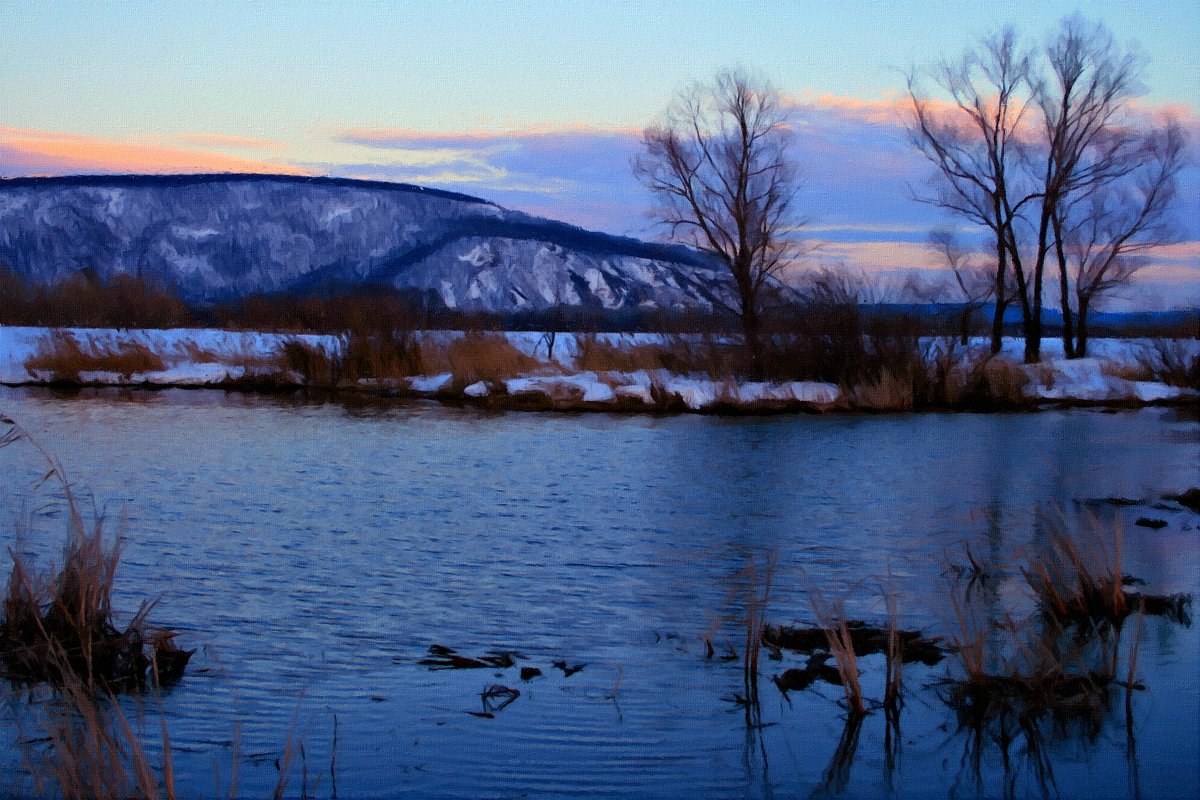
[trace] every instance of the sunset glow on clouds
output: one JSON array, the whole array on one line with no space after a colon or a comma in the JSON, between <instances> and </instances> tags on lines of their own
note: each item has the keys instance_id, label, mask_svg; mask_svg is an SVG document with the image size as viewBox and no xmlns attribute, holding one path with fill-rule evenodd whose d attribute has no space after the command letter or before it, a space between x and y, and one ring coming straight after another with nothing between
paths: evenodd
<instances>
[{"instance_id":1,"label":"sunset glow on clouds","mask_svg":"<svg viewBox=\"0 0 1200 800\"><path fill-rule=\"evenodd\" d=\"M264 143L247 144L258 140L209 134L198 134L184 138L176 145L148 141L118 140L63 132L32 130L0 126L0 176L106 173L246 172L273 173L298 173L304 170L281 161L249 158L213 150L262 150Z\"/></svg>"},{"instance_id":2,"label":"sunset glow on clouds","mask_svg":"<svg viewBox=\"0 0 1200 800\"><path fill-rule=\"evenodd\" d=\"M1075 7L1068 4L932 2L904 11L889 3L861 3L853 13L801 4L695 2L687 16L674 13L669 4L606 2L585 6L557 3L534 9L469 1L451 8L384 3L344 5L211 3L195 7L149 2L64 3L8 8L0 74L5 78L0 116L0 176L99 173L242 172L315 174L417 183L479 196L508 207L614 233L650 238L661 235L649 215L653 200L630 172L643 127L653 123L677 91L730 65L741 65L775 83L794 112L795 153L804 181L798 204L810 221L803 234L813 245L811 263L842 263L878 272L937 268L939 260L926 244L931 228L963 225L912 199L932 174L903 129L909 110L902 71L910 65L957 54L982 33L1014 20L1035 40ZM1171 111L1200 143L1199 7L1154 1L1145 7L1107 0L1089 7L1122 41L1136 36L1148 58L1147 91L1134 105L1151 115ZM1185 302L1200 302L1200 169L1193 164L1182 177L1179 215L1183 243L1157 251L1146 284L1177 282ZM963 237L983 249L984 238L966 228Z\"/></svg>"}]
</instances>

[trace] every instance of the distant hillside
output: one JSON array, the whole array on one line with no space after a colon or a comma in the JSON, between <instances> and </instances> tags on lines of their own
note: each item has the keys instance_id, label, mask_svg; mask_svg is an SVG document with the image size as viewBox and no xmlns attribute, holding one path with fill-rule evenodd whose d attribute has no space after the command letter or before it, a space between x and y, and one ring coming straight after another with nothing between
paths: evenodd
<instances>
[{"instance_id":1,"label":"distant hillside","mask_svg":"<svg viewBox=\"0 0 1200 800\"><path fill-rule=\"evenodd\" d=\"M89 268L102 280L126 273L168 288L189 304L211 304L258 294L325 294L367 286L383 286L423 296L454 310L506 313L534 312L558 305L600 309L710 309L718 299L731 303L735 288L721 267L695 251L603 234L505 209L476 197L411 185L332 178L233 175L87 176L0 180L0 265L34 282L49 283Z\"/></svg>"}]
</instances>

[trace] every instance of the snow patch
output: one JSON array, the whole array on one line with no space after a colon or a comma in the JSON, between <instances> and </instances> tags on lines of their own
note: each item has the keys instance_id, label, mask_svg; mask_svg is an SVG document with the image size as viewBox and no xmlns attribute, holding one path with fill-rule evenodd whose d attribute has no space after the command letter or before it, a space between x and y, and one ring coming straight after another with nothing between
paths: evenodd
<instances>
[{"instance_id":1,"label":"snow patch","mask_svg":"<svg viewBox=\"0 0 1200 800\"><path fill-rule=\"evenodd\" d=\"M490 389L485 381L479 381L467 386L464 390L464 394L470 397L479 398L487 397L490 393Z\"/></svg>"},{"instance_id":2,"label":"snow patch","mask_svg":"<svg viewBox=\"0 0 1200 800\"><path fill-rule=\"evenodd\" d=\"M443 391L450 387L453 381L453 375L450 373L443 373L432 376L417 376L408 378L408 385L410 390L415 392L429 394L435 394Z\"/></svg>"}]
</instances>

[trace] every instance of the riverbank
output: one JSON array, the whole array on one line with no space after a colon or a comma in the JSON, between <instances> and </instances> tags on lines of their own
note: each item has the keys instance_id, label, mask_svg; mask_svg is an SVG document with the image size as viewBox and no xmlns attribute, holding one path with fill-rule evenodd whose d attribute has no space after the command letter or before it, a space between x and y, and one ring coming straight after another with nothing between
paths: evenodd
<instances>
[{"instance_id":1,"label":"riverbank","mask_svg":"<svg viewBox=\"0 0 1200 800\"><path fill-rule=\"evenodd\" d=\"M819 380L745 381L734 376L728 355L733 343L714 337L653 334L577 334L571 333L419 331L366 340L330 335L266 333L205 329L126 330L0 327L0 383L7 385L57 385L246 390L320 390L427 399L450 404L534 410L743 413L919 410L925 408L999 409L1073 405L1131 406L1195 402L1199 394L1194 386L1200 342L1192 340L1103 339L1093 341L1091 358L1063 360L1060 341L1046 339L1042 364L1022 365L1020 339L1006 340L1002 353L992 357L981 338L962 345L951 339L921 339L904 352L904 363L886 364L871 380L849 385Z\"/></svg>"}]
</instances>

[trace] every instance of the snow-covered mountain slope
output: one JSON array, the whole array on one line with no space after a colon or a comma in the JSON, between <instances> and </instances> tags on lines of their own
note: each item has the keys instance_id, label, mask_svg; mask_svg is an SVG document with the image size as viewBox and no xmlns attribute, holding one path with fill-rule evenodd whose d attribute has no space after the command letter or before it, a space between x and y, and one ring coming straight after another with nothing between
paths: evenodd
<instances>
[{"instance_id":1,"label":"snow-covered mountain slope","mask_svg":"<svg viewBox=\"0 0 1200 800\"><path fill-rule=\"evenodd\" d=\"M632 306L663 308L710 308L716 300L732 303L735 288L720 266L695 251L596 233L502 208L479 198L409 185L330 178L248 175L184 175L176 176L96 176L0 180L0 265L39 282L51 282L77 270L92 269L102 278L123 272L162 283L190 302L216 302L258 293L315 293L375 284L412 291L454 309L504 312L541 309L560 304L614 309Z\"/></svg>"}]
</instances>

